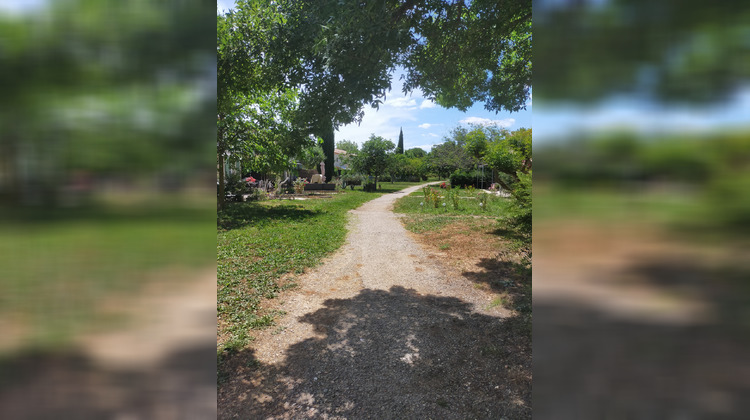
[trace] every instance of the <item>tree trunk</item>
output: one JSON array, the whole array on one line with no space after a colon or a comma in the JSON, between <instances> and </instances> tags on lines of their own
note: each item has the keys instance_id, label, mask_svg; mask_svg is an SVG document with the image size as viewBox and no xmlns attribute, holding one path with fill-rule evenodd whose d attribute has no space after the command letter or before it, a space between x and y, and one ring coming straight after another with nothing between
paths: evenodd
<instances>
[{"instance_id":1,"label":"tree trunk","mask_svg":"<svg viewBox=\"0 0 750 420\"><path fill-rule=\"evenodd\" d=\"M335 173L334 159L335 143L335 137L333 123L332 121L327 121L322 131L321 136L323 139L323 148L325 155L326 183L331 181Z\"/></svg>"},{"instance_id":2,"label":"tree trunk","mask_svg":"<svg viewBox=\"0 0 750 420\"><path fill-rule=\"evenodd\" d=\"M224 208L225 198L225 187L224 164L224 151L219 149L218 154L218 170L219 182L217 202L218 208L220 210Z\"/></svg>"}]
</instances>

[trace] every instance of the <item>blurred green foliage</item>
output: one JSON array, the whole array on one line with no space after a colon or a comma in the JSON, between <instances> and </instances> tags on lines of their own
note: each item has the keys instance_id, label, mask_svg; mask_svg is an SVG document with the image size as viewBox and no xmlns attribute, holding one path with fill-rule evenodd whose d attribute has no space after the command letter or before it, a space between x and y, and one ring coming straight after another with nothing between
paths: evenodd
<instances>
[{"instance_id":1,"label":"blurred green foliage","mask_svg":"<svg viewBox=\"0 0 750 420\"><path fill-rule=\"evenodd\" d=\"M662 201L666 207L674 197L684 197L682 207L692 215L691 226L711 228L730 235L746 233L750 225L750 190L747 183L750 178L750 131L728 131L708 134L641 135L627 132L607 133L537 146L535 157L538 163L537 178L561 191L583 191L610 190L624 196L636 194L647 195ZM685 218L675 216L673 221L684 227ZM545 201L542 193L540 200Z\"/></svg>"},{"instance_id":2,"label":"blurred green foliage","mask_svg":"<svg viewBox=\"0 0 750 420\"><path fill-rule=\"evenodd\" d=\"M534 78L538 101L595 101L619 93L638 93L643 97L669 103L715 103L730 98L750 77L748 33L750 29L750 3L743 0L730 0L719 2L706 2L698 0L664 0L657 2L638 0L613 0L592 2L540 1L534 3L534 28L537 35L534 50L536 62Z\"/></svg>"},{"instance_id":3,"label":"blurred green foliage","mask_svg":"<svg viewBox=\"0 0 750 420\"><path fill-rule=\"evenodd\" d=\"M3 204L58 206L65 193L65 187L84 177L94 184L77 187L94 188L105 178L137 179L164 176L194 180L195 170L206 165L215 126L208 116L214 106L214 54L211 39L215 24L205 16L206 9L196 1L134 2L69 0L47 3L30 13L18 15L0 15L0 87L3 92L0 104L0 196Z\"/></svg>"},{"instance_id":4,"label":"blurred green foliage","mask_svg":"<svg viewBox=\"0 0 750 420\"><path fill-rule=\"evenodd\" d=\"M95 327L111 328L110 319L99 319L109 302L139 292L150 282L191 282L212 263L213 203L201 196L212 189L215 124L215 58L213 5L203 1L167 0L163 2L69 0L39 2L32 8L16 14L0 14L0 248L0 317L10 321L6 327L24 331L10 347L12 351L29 347L56 352L70 344L74 337Z\"/></svg>"}]
</instances>

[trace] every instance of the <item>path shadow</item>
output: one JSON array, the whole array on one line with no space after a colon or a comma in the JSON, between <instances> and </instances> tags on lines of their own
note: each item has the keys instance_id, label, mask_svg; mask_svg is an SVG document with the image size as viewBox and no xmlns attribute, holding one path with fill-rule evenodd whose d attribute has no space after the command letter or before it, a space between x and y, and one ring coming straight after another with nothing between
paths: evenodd
<instances>
[{"instance_id":1,"label":"path shadow","mask_svg":"<svg viewBox=\"0 0 750 420\"><path fill-rule=\"evenodd\" d=\"M215 418L216 412L216 372L214 363L215 347L211 342L204 345L184 347L175 351L155 367L137 367L125 369L99 366L80 353L40 352L9 356L0 361L0 419L110 419L114 418L197 419Z\"/></svg>"},{"instance_id":2,"label":"path shadow","mask_svg":"<svg viewBox=\"0 0 750 420\"><path fill-rule=\"evenodd\" d=\"M612 278L614 287L631 286L639 282L682 297L700 298L709 308L710 317L694 322L687 321L680 323L644 316L636 317L612 314L605 309L588 308L579 303L551 299L534 301L534 389L533 394L535 419L598 419L603 418L636 419L745 419L750 411L750 330L748 320L748 271L739 267L711 267L694 260L663 258L645 260L626 268ZM606 308L606 302L599 302L600 306Z\"/></svg>"},{"instance_id":3,"label":"path shadow","mask_svg":"<svg viewBox=\"0 0 750 420\"><path fill-rule=\"evenodd\" d=\"M413 290L395 286L388 291L367 289L350 299L326 300L324 308L301 317L300 321L312 324L317 335L288 347L283 363L275 365L258 364L251 350L234 355L222 368L229 372L226 381L219 388L219 418L360 418L389 419L393 418L490 419L507 418L522 419L531 417L531 356L529 335L519 333L517 322L471 312L470 304L455 298L420 294Z\"/></svg>"},{"instance_id":4,"label":"path shadow","mask_svg":"<svg viewBox=\"0 0 750 420\"><path fill-rule=\"evenodd\" d=\"M225 230L231 230L244 227L249 225L258 226L277 221L291 221L298 222L315 216L321 214L321 210L313 210L305 209L294 204L273 206L266 206L251 202L243 202L241 203L228 203L228 207L219 212L217 216L217 228Z\"/></svg>"},{"instance_id":5,"label":"path shadow","mask_svg":"<svg viewBox=\"0 0 750 420\"><path fill-rule=\"evenodd\" d=\"M716 315L718 325L750 331L750 271L750 267L744 260L732 265L711 263L699 259L675 258L651 259L645 260L625 271L625 275L616 277L619 285L628 286L640 283L655 286L674 295L699 300L708 304Z\"/></svg>"}]
</instances>

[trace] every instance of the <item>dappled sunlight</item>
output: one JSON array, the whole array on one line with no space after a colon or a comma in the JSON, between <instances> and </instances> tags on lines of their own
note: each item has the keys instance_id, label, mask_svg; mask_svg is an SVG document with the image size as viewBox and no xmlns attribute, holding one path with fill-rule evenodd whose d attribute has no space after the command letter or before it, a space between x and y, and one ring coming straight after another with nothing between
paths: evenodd
<instances>
[{"instance_id":1,"label":"dappled sunlight","mask_svg":"<svg viewBox=\"0 0 750 420\"><path fill-rule=\"evenodd\" d=\"M222 369L223 380L219 390L219 418L231 417L318 418L325 416L356 418L371 416L389 417L395 415L419 418L442 418L460 413L466 416L485 418L530 418L531 357L528 339L514 332L516 325L512 319L483 315L471 310L471 305L456 298L426 295L396 285L386 291L365 289L350 299L330 299L324 302L324 307L301 317L302 322L312 324L317 332L324 332L323 336L307 339L289 346L281 363L265 365L255 360L252 350L241 351L228 359Z\"/></svg>"}]
</instances>

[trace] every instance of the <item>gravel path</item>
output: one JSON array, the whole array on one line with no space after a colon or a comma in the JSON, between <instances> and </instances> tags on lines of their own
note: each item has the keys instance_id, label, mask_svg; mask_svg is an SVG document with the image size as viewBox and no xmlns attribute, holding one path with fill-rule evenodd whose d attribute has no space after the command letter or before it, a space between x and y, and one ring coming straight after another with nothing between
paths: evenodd
<instances>
[{"instance_id":1,"label":"gravel path","mask_svg":"<svg viewBox=\"0 0 750 420\"><path fill-rule=\"evenodd\" d=\"M298 289L283 296L279 309L287 313L277 321L277 326L258 334L251 350L237 357L229 375L219 390L219 418L272 418L277 419L320 418L352 419L357 418L530 418L527 394L531 379L514 356L512 333L505 320L511 314L501 306L491 306L494 294L477 288L460 274L443 266L438 257L423 249L411 239L391 209L395 200L421 188L416 186L375 199L352 211L346 244L323 264L300 278Z\"/></svg>"}]
</instances>

